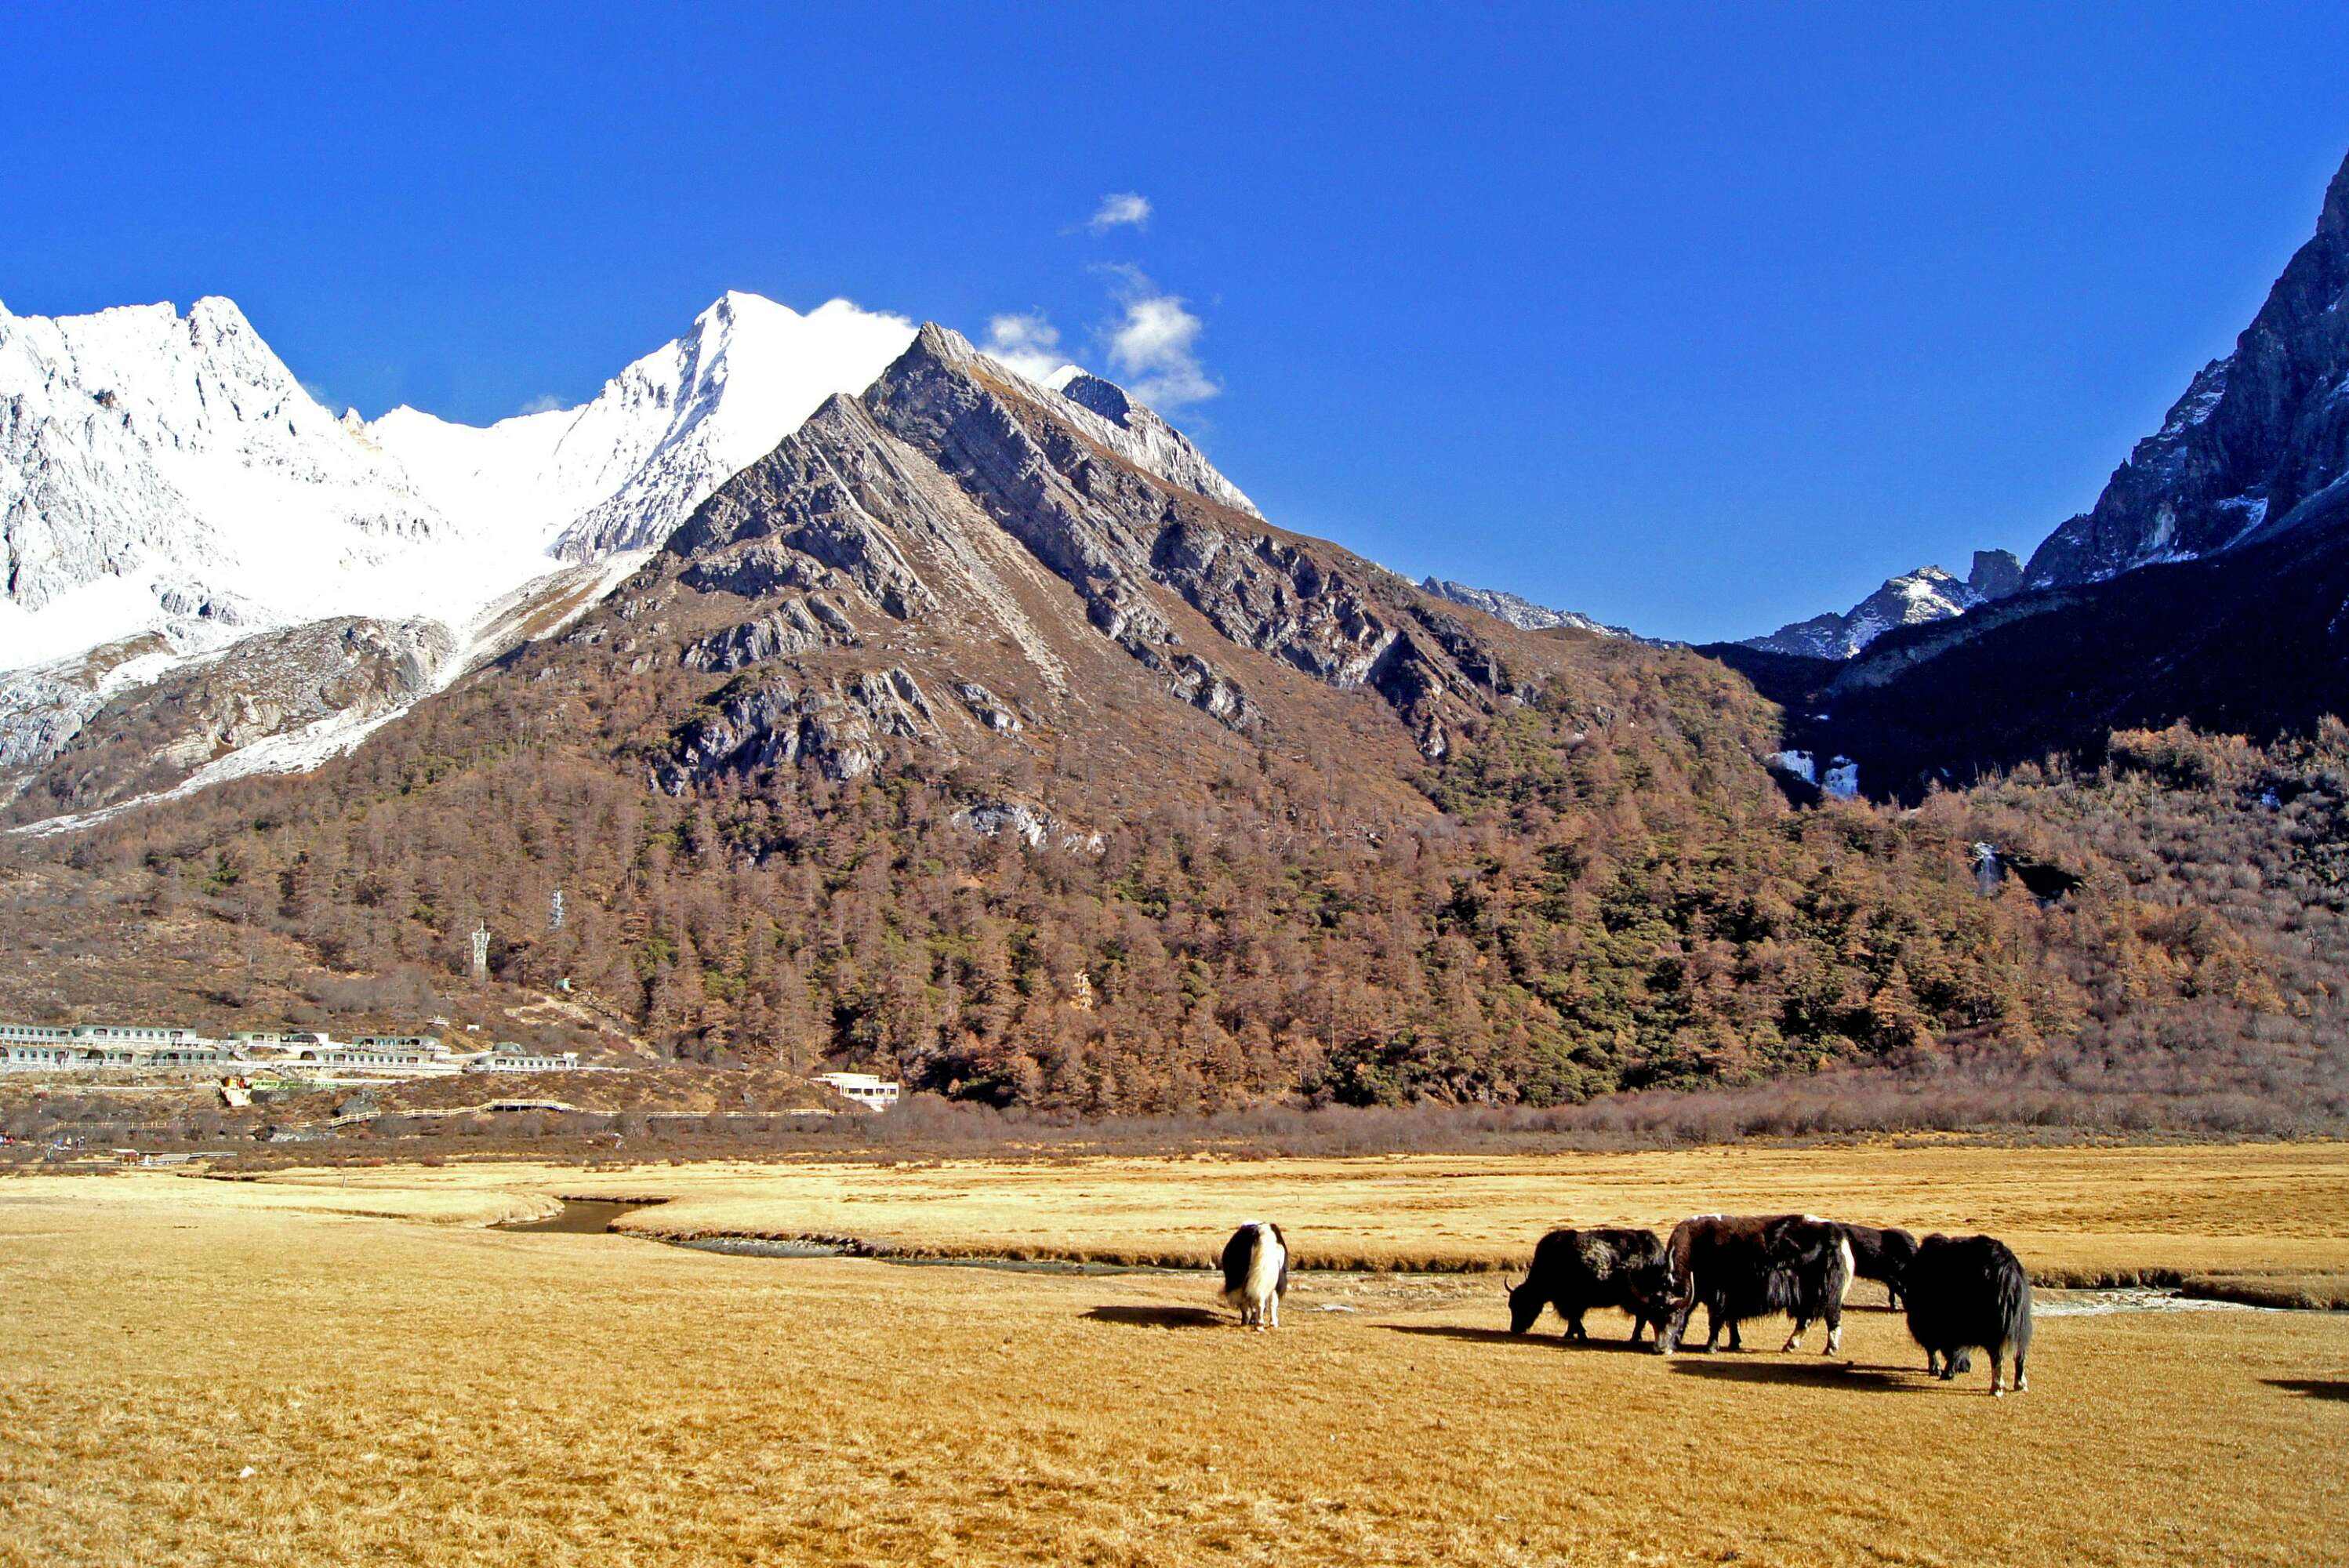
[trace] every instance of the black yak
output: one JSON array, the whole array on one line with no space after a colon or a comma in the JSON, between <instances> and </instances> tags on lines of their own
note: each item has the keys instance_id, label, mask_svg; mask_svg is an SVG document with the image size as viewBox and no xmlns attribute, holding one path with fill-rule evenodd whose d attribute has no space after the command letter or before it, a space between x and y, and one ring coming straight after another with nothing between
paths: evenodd
<instances>
[{"instance_id":1,"label":"black yak","mask_svg":"<svg viewBox=\"0 0 2349 1568\"><path fill-rule=\"evenodd\" d=\"M1268 1222L1251 1222L1239 1227L1226 1243L1221 1257L1225 1300L1239 1312L1241 1325L1259 1329L1278 1327L1278 1307L1289 1282L1289 1255L1279 1225Z\"/></svg>"},{"instance_id":2,"label":"black yak","mask_svg":"<svg viewBox=\"0 0 2349 1568\"><path fill-rule=\"evenodd\" d=\"M1905 1298L1901 1277L1918 1250L1917 1237L1904 1230L1837 1222L1852 1247L1855 1277L1882 1283L1888 1291L1888 1307L1898 1311Z\"/></svg>"},{"instance_id":3,"label":"black yak","mask_svg":"<svg viewBox=\"0 0 2349 1568\"><path fill-rule=\"evenodd\" d=\"M1992 1359L1991 1394L2002 1395L2002 1361L2012 1357L2013 1390L2027 1391L2025 1364L2033 1328L2031 1284L2018 1258L2006 1245L1987 1234L1953 1238L1935 1233L1924 1239L1903 1280L1911 1337L1928 1352L1928 1370L1946 1381L1971 1369L1971 1350L1982 1347Z\"/></svg>"},{"instance_id":4,"label":"black yak","mask_svg":"<svg viewBox=\"0 0 2349 1568\"><path fill-rule=\"evenodd\" d=\"M1639 1343L1643 1327L1652 1326L1660 1335L1667 1312L1664 1243L1654 1233L1640 1228L1554 1229L1540 1239L1526 1279L1508 1291L1512 1334L1526 1334L1546 1308L1554 1307L1566 1323L1568 1339L1588 1342L1583 1314L1595 1307L1618 1307L1632 1316L1631 1343Z\"/></svg>"},{"instance_id":5,"label":"black yak","mask_svg":"<svg viewBox=\"0 0 2349 1568\"><path fill-rule=\"evenodd\" d=\"M1708 1312L1706 1351L1714 1349L1723 1326L1729 1329L1731 1350L1743 1349L1739 1326L1745 1320L1783 1312L1794 1317L1794 1326L1784 1349L1795 1350L1813 1318L1825 1318L1828 1330L1826 1355L1839 1350L1841 1307L1852 1277L1853 1259L1849 1242L1837 1224L1807 1215L1759 1216L1703 1215L1681 1222L1667 1243L1669 1313L1656 1343L1660 1354L1678 1349L1695 1307L1701 1300Z\"/></svg>"}]
</instances>

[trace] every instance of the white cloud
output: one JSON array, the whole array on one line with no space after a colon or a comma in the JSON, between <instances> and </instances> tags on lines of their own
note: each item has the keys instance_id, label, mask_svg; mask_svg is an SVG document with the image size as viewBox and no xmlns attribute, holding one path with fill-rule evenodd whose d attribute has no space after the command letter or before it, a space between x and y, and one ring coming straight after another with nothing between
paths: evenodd
<instances>
[{"instance_id":1,"label":"white cloud","mask_svg":"<svg viewBox=\"0 0 2349 1568\"><path fill-rule=\"evenodd\" d=\"M1105 196L1086 226L1092 232L1101 233L1120 226L1145 227L1153 210L1150 202L1138 192L1115 192Z\"/></svg>"},{"instance_id":2,"label":"white cloud","mask_svg":"<svg viewBox=\"0 0 2349 1568\"><path fill-rule=\"evenodd\" d=\"M563 409L568 406L559 396L548 392L533 397L523 404L519 412L525 416Z\"/></svg>"},{"instance_id":3,"label":"white cloud","mask_svg":"<svg viewBox=\"0 0 2349 1568\"><path fill-rule=\"evenodd\" d=\"M1206 374L1195 350L1205 325L1182 297L1161 291L1144 275L1133 268L1118 268L1126 284L1123 299L1123 317L1105 331L1109 361L1138 398L1155 408L1169 409L1216 397L1222 387Z\"/></svg>"},{"instance_id":4,"label":"white cloud","mask_svg":"<svg viewBox=\"0 0 2349 1568\"><path fill-rule=\"evenodd\" d=\"M1041 312L998 315L990 318L985 353L1009 367L1032 379L1042 380L1067 362L1060 350L1060 333Z\"/></svg>"}]
</instances>

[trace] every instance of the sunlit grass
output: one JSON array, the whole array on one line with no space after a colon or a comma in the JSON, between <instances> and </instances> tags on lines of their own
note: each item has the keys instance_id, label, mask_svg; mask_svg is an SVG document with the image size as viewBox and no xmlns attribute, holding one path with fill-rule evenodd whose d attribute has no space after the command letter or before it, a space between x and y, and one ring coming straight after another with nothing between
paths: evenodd
<instances>
[{"instance_id":1,"label":"sunlit grass","mask_svg":"<svg viewBox=\"0 0 2349 1568\"><path fill-rule=\"evenodd\" d=\"M1895 1317L1855 1311L1842 1362L1768 1354L1675 1358L1506 1337L1494 1278L1302 1275L1277 1335L1239 1332L1200 1275L1042 1276L861 1262L729 1258L623 1238L496 1233L476 1223L586 1186L678 1195L630 1222L759 1214L957 1244L1048 1233L1205 1252L1237 1219L1261 1212L1362 1256L1497 1256L1553 1219L1657 1221L1706 1189L1734 1208L1764 1191L1837 1208L1868 1191L1868 1214L2073 1236L2080 1265L2159 1246L2181 1264L2220 1252L2266 1271L2342 1244L2337 1150L2116 1150L2000 1177L2017 1152L1885 1153L1885 1171L1835 1186L1836 1150L1546 1161L1410 1161L862 1169L651 1168L619 1175L502 1166L306 1174L299 1182L223 1183L157 1176L0 1181L0 1265L13 1327L0 1343L0 1563L2100 1563L2328 1562L2348 1527L2349 1316L2224 1311L2042 1320L2028 1397L1992 1401L1984 1377L1931 1384ZM1923 1158L1909 1186L1886 1186L1893 1165Z\"/></svg>"}]
</instances>

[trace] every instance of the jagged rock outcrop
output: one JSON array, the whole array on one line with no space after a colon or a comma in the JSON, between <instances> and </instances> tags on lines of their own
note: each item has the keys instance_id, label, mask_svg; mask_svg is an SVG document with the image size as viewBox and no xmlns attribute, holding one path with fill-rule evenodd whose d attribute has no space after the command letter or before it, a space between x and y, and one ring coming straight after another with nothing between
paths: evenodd
<instances>
[{"instance_id":1,"label":"jagged rock outcrop","mask_svg":"<svg viewBox=\"0 0 2349 1568\"><path fill-rule=\"evenodd\" d=\"M1768 635L1745 640L1744 646L1812 658L1847 659L1857 655L1889 630L1954 618L2019 591L2023 579L2023 565L2012 552L1976 551L1969 576L1961 581L1940 566L1929 565L1890 580L1844 614L1828 614L1787 625Z\"/></svg>"},{"instance_id":2,"label":"jagged rock outcrop","mask_svg":"<svg viewBox=\"0 0 2349 1568\"><path fill-rule=\"evenodd\" d=\"M974 682L962 682L954 688L973 718L991 731L1001 734L1016 733L1024 727L1021 718L984 686Z\"/></svg>"},{"instance_id":3,"label":"jagged rock outcrop","mask_svg":"<svg viewBox=\"0 0 2349 1568\"><path fill-rule=\"evenodd\" d=\"M775 608L750 620L696 640L684 649L679 662L688 667L715 673L730 672L790 654L804 653L823 646L854 646L860 641L851 623L827 600L817 594L785 600Z\"/></svg>"},{"instance_id":4,"label":"jagged rock outcrop","mask_svg":"<svg viewBox=\"0 0 2349 1568\"><path fill-rule=\"evenodd\" d=\"M717 773L750 774L802 762L838 780L863 777L884 761L887 738L917 742L936 736L935 717L919 686L902 666L882 671L862 671L820 683L789 669L747 676L721 689L708 702L708 711L680 728L656 775L663 787L676 793L699 778Z\"/></svg>"},{"instance_id":5,"label":"jagged rock outcrop","mask_svg":"<svg viewBox=\"0 0 2349 1568\"><path fill-rule=\"evenodd\" d=\"M2147 564L2206 556L2313 522L2336 521L2349 499L2349 161L2326 191L2315 234L2292 259L2230 354L2198 372L2158 430L2139 442L2090 511L2060 525L2032 556L2026 578L2033 588L2096 582Z\"/></svg>"},{"instance_id":6,"label":"jagged rock outcrop","mask_svg":"<svg viewBox=\"0 0 2349 1568\"><path fill-rule=\"evenodd\" d=\"M1429 575L1418 585L1424 593L1489 614L1524 630L1536 631L1567 628L1608 636L1630 636L1625 628L1604 624L1580 613L1547 607L1509 592L1477 587Z\"/></svg>"}]
</instances>

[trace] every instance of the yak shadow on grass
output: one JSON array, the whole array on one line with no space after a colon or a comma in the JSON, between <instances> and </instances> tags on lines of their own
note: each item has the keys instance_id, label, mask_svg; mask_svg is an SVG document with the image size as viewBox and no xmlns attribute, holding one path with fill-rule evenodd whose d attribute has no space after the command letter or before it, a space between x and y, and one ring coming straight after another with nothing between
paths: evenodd
<instances>
[{"instance_id":1,"label":"yak shadow on grass","mask_svg":"<svg viewBox=\"0 0 2349 1568\"><path fill-rule=\"evenodd\" d=\"M1881 1393L1921 1393L1930 1391L1929 1385L1888 1367L1863 1367L1852 1363L1816 1359L1748 1360L1741 1355L1733 1359L1709 1358L1701 1353L1674 1358L1672 1365L1675 1373L1723 1382L1763 1383Z\"/></svg>"},{"instance_id":2,"label":"yak shadow on grass","mask_svg":"<svg viewBox=\"0 0 2349 1568\"><path fill-rule=\"evenodd\" d=\"M1206 1328L1234 1324L1235 1318L1205 1307L1111 1305L1094 1306L1083 1315L1088 1320L1122 1326L1164 1328Z\"/></svg>"},{"instance_id":3,"label":"yak shadow on grass","mask_svg":"<svg viewBox=\"0 0 2349 1568\"><path fill-rule=\"evenodd\" d=\"M2349 1401L2349 1378L2322 1379L2291 1378L2270 1378L2261 1380L2269 1386L2313 1398L2334 1401Z\"/></svg>"},{"instance_id":4,"label":"yak shadow on grass","mask_svg":"<svg viewBox=\"0 0 2349 1568\"><path fill-rule=\"evenodd\" d=\"M1516 1336L1504 1329L1436 1325L1387 1325L1392 1333L1453 1339L1478 1343L1506 1345L1538 1345L1559 1349L1581 1351L1629 1353L1654 1356L1653 1344L1644 1341L1635 1346L1625 1338L1596 1337L1585 1342L1571 1341L1561 1334L1537 1332Z\"/></svg>"}]
</instances>

